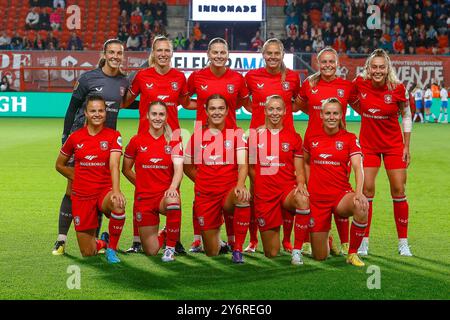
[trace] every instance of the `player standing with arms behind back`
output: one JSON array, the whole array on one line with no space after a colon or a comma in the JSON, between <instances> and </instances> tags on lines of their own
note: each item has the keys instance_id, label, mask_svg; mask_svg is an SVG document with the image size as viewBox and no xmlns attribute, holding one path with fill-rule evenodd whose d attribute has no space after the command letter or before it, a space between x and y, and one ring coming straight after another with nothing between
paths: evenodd
<instances>
[{"instance_id":1,"label":"player standing with arms behind back","mask_svg":"<svg viewBox=\"0 0 450 320\"><path fill-rule=\"evenodd\" d=\"M296 100L295 111L301 110L309 115L308 126L305 135L305 139L323 132L322 113L322 101L328 98L334 97L338 99L343 109L344 118L342 120L345 126L345 117L348 103L355 99L355 92L353 82L337 77L336 72L339 63L337 51L330 47L326 47L320 51L317 56L317 60L319 71L309 77L303 82ZM334 255L347 254L349 245L349 222L348 218L334 213L334 218L341 244L340 250L333 245L331 249ZM310 252L309 239L305 239L304 253ZM310 169L306 164L306 172Z\"/></svg>"},{"instance_id":2,"label":"player standing with arms behind back","mask_svg":"<svg viewBox=\"0 0 450 320\"><path fill-rule=\"evenodd\" d=\"M149 127L149 122L147 117L150 104L155 101L163 101L167 108L167 118L166 120L172 131L179 129L178 110L178 105L185 105L190 102L187 94L186 81L184 74L175 68L171 68L171 61L173 54L172 42L166 36L158 36L153 40L151 53L149 57L149 67L137 73L126 96L126 104L132 103L140 94L139 109L140 118L139 121L138 133L148 133ZM136 253L141 251L141 246L139 233L135 215L133 213L133 243L126 253ZM177 241L176 252L181 253L185 252L181 242Z\"/></svg>"},{"instance_id":3,"label":"player standing with arms behind back","mask_svg":"<svg viewBox=\"0 0 450 320\"><path fill-rule=\"evenodd\" d=\"M284 63L284 47L281 41L275 38L270 38L263 44L262 53L265 62L265 66L258 69L251 70L246 74L245 78L251 97L248 101L246 109L252 113L250 128L254 129L265 125L265 109L267 97L274 95L278 95L282 97L286 110L286 114L283 120L283 125L286 129L295 131L292 112L292 108L293 99L297 96L300 85L299 77L297 73L287 68ZM282 243L285 251L292 252L291 236L294 220L294 216L286 210L282 209L283 217L283 231L284 235ZM252 216L249 229L250 237L250 242L245 251L248 252L256 252L258 241L257 235L258 227L255 217L254 205L252 200ZM250 176L252 187L253 190L253 177Z\"/></svg>"},{"instance_id":4,"label":"player standing with arms behind back","mask_svg":"<svg viewBox=\"0 0 450 320\"><path fill-rule=\"evenodd\" d=\"M187 83L189 95L197 94L197 100L190 103L186 108L196 110L196 125L207 125L206 103L207 99L213 94L219 94L225 98L229 109L225 123L226 128L236 128L236 110L247 103L248 93L243 76L239 72L232 70L226 66L229 57L228 44L223 38L214 38L209 42L208 47L207 54L209 62L205 68L194 71L189 77ZM190 251L193 252L198 252L202 250L200 231L194 212L193 215L194 239ZM225 218L225 223L228 239L228 243L231 248L234 241L233 220L233 216L226 213Z\"/></svg>"},{"instance_id":5,"label":"player standing with arms behind back","mask_svg":"<svg viewBox=\"0 0 450 320\"><path fill-rule=\"evenodd\" d=\"M86 100L89 95L101 95L107 104L105 126L115 130L119 111L130 82L120 69L124 55L124 48L122 42L116 39L109 39L103 44L102 56L96 69L83 73L78 80L75 85L69 105L64 120L64 127L62 137L63 145L67 139L69 134L81 128L85 125L85 119L84 108L86 104ZM66 192L62 200L60 208L58 228L59 232L57 240L52 251L53 255L60 255L64 254L67 235L72 220L71 181L69 180L67 185ZM73 165L72 159L68 164L69 166Z\"/></svg>"},{"instance_id":6,"label":"player standing with arms behind back","mask_svg":"<svg viewBox=\"0 0 450 320\"><path fill-rule=\"evenodd\" d=\"M375 180L383 159L390 186L390 190L393 202L394 216L399 240L398 245L399 254L403 256L412 256L407 238L409 209L405 193L406 179L406 170L410 162L410 140L412 125L411 112L407 100L405 87L397 78L393 69L391 61L387 53L381 49L377 49L367 58L362 75L355 79L358 95L359 110L361 117L360 141L364 157L363 161L364 167L364 194L369 201L368 222L364 239L358 251L359 255L368 255L369 233L372 215L372 208L375 191ZM400 127L398 119L399 113L402 117L403 134Z\"/></svg>"}]
</instances>

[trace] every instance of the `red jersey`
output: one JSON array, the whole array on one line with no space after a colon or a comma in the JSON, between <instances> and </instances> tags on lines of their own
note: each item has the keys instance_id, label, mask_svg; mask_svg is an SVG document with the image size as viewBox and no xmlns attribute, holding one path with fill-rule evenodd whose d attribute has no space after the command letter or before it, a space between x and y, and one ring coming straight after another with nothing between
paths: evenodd
<instances>
[{"instance_id":1,"label":"red jersey","mask_svg":"<svg viewBox=\"0 0 450 320\"><path fill-rule=\"evenodd\" d=\"M196 165L197 169L197 173L195 181L195 192L210 193L224 192L230 189L236 185L238 177L237 151L247 149L247 145L242 128L230 129L225 129L217 135L213 135L209 129L204 127L202 130L196 130L188 142L185 154L192 159L192 163Z\"/></svg>"},{"instance_id":2,"label":"red jersey","mask_svg":"<svg viewBox=\"0 0 450 320\"><path fill-rule=\"evenodd\" d=\"M65 143L62 147L60 152L64 155L70 157L74 154L75 166L75 172L72 187L72 196L87 198L96 197L107 188L111 188L112 184L110 168L110 152L122 152L122 138L118 131L105 127L97 134L92 137L89 133L87 127L84 127L71 134Z\"/></svg>"},{"instance_id":3,"label":"red jersey","mask_svg":"<svg viewBox=\"0 0 450 320\"><path fill-rule=\"evenodd\" d=\"M227 128L236 128L236 116L235 111L241 107L237 105L238 99L246 98L248 95L248 91L243 76L239 73L228 68L224 74L220 77L218 77L212 73L209 67L207 67L200 70L195 71L188 77L187 86L189 95L197 94L197 113L196 120L201 121L202 125L205 125L207 121L207 116L205 110L205 105L208 97L214 94L221 94L226 100L229 110L225 126Z\"/></svg>"},{"instance_id":4,"label":"red jersey","mask_svg":"<svg viewBox=\"0 0 450 320\"><path fill-rule=\"evenodd\" d=\"M294 157L303 158L302 145L302 140L299 134L292 130L284 128L280 131L273 131L265 129L251 130L249 141L249 164L254 165L255 173L255 181L254 185L255 193L259 196L266 194L270 195L274 189L281 190L297 185L295 172Z\"/></svg>"},{"instance_id":5,"label":"red jersey","mask_svg":"<svg viewBox=\"0 0 450 320\"><path fill-rule=\"evenodd\" d=\"M352 190L349 180L351 170L350 161L351 157L358 154L362 154L358 140L354 134L342 129L337 133L331 136L325 133L322 128L322 132L313 136L311 135L305 137L304 149L310 156L310 175L308 183L308 190L312 199L316 199L319 201L332 201L336 196L346 191Z\"/></svg>"},{"instance_id":6,"label":"red jersey","mask_svg":"<svg viewBox=\"0 0 450 320\"><path fill-rule=\"evenodd\" d=\"M173 68L170 69L168 73L162 75L157 72L154 67L151 67L138 72L135 77L130 88L131 93L136 96L140 94L139 112L140 116L138 133L148 132L149 126L147 115L150 103L158 100L163 101L167 106L167 122L172 129L175 130L179 128L178 113L179 97L186 95L187 91L186 83L186 79L183 73Z\"/></svg>"},{"instance_id":7,"label":"red jersey","mask_svg":"<svg viewBox=\"0 0 450 320\"><path fill-rule=\"evenodd\" d=\"M399 111L398 102L406 102L405 89L404 84L398 84L395 89L389 90L386 85L380 88L373 87L371 81L359 77L354 80L358 92L361 114L361 119L360 138L362 149L367 148L376 152L384 152L390 149L403 147L403 137L399 122Z\"/></svg>"},{"instance_id":8,"label":"red jersey","mask_svg":"<svg viewBox=\"0 0 450 320\"><path fill-rule=\"evenodd\" d=\"M257 128L265 124L265 119L264 110L267 97L273 95L280 95L283 99L286 106L286 115L283 124L285 128L294 128L292 110L292 100L297 96L300 85L300 80L298 74L290 69L286 69L286 79L282 84L281 80L282 74L271 74L263 67L257 69L251 70L246 74L245 79L250 93L252 97L252 117L250 125L250 128Z\"/></svg>"},{"instance_id":9,"label":"red jersey","mask_svg":"<svg viewBox=\"0 0 450 320\"><path fill-rule=\"evenodd\" d=\"M171 141L168 143L163 135L156 139L148 132L140 133L132 137L126 148L124 156L135 161L134 165L136 174L135 189L135 197L139 196L143 198L166 191L171 184L174 174L174 170L173 159L183 157L182 144L180 141Z\"/></svg>"},{"instance_id":10,"label":"red jersey","mask_svg":"<svg viewBox=\"0 0 450 320\"><path fill-rule=\"evenodd\" d=\"M312 88L308 79L304 81L297 97L307 103L307 112L309 117L307 129L305 133L305 139L307 135L313 135L322 132L322 120L320 117L322 102L327 99L333 97L337 98L343 106L343 121L345 125L345 118L348 102L356 99L356 92L354 84L347 80L340 78L336 78L329 82L320 79L315 87Z\"/></svg>"}]
</instances>

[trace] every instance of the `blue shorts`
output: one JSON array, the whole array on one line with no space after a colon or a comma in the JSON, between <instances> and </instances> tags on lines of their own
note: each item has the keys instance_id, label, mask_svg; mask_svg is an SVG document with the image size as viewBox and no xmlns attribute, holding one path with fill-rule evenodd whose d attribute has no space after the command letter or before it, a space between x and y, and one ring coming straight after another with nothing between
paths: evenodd
<instances>
[{"instance_id":1,"label":"blue shorts","mask_svg":"<svg viewBox=\"0 0 450 320\"><path fill-rule=\"evenodd\" d=\"M432 101L425 101L425 107L426 109L430 109L432 105Z\"/></svg>"},{"instance_id":2,"label":"blue shorts","mask_svg":"<svg viewBox=\"0 0 450 320\"><path fill-rule=\"evenodd\" d=\"M422 100L415 100L416 111L417 110L418 110L422 109L423 105L422 104Z\"/></svg>"},{"instance_id":3,"label":"blue shorts","mask_svg":"<svg viewBox=\"0 0 450 320\"><path fill-rule=\"evenodd\" d=\"M448 102L449 101L441 101L441 107L443 108L447 108Z\"/></svg>"}]
</instances>

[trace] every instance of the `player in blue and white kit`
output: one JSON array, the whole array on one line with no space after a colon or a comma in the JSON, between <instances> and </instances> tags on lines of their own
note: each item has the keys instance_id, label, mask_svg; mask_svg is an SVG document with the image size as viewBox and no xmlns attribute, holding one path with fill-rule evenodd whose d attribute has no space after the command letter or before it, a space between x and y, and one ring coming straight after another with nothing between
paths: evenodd
<instances>
[{"instance_id":1,"label":"player in blue and white kit","mask_svg":"<svg viewBox=\"0 0 450 320\"><path fill-rule=\"evenodd\" d=\"M419 84L416 84L416 85L412 92L413 95L415 100L416 111L413 120L414 123L419 116L421 123L424 123L423 114L422 116L423 102L424 91L420 88Z\"/></svg>"},{"instance_id":2,"label":"player in blue and white kit","mask_svg":"<svg viewBox=\"0 0 450 320\"><path fill-rule=\"evenodd\" d=\"M433 118L433 120L436 120L436 118L434 114L431 111L433 96L431 88L431 84L430 84L428 85L427 86L424 94L425 110L425 120L426 122L430 122L430 114Z\"/></svg>"},{"instance_id":3,"label":"player in blue and white kit","mask_svg":"<svg viewBox=\"0 0 450 320\"><path fill-rule=\"evenodd\" d=\"M448 90L445 86L443 82L442 84L442 87L440 91L441 106L439 118L438 117L438 122L445 123L448 123L447 107L448 105ZM444 116L444 120L441 122L441 116Z\"/></svg>"}]
</instances>

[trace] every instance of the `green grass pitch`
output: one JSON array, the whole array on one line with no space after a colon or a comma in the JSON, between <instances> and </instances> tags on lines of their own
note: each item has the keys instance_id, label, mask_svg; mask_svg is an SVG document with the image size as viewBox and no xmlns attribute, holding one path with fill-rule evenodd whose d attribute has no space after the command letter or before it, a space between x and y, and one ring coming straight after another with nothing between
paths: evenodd
<instances>
[{"instance_id":1,"label":"green grass pitch","mask_svg":"<svg viewBox=\"0 0 450 320\"><path fill-rule=\"evenodd\" d=\"M161 262L161 253L156 257L147 257L142 254L127 255L120 252L121 264L113 266L107 264L104 256L83 259L80 255L73 228L69 233L66 255L57 257L51 255L51 250L57 235L58 209L67 182L53 168L59 150L63 119L14 119L0 118L0 227L0 299L446 299L450 298L449 200L450 126L437 124L415 125L411 145L412 163L409 169L407 192L410 208L410 220L409 239L414 258L400 257L397 253L397 242L390 195L385 172L381 170L377 183L370 248L371 255L364 260L367 266L360 269L347 265L343 257L334 257L320 263L305 257L305 266L291 266L289 255L284 253L272 260L265 258L261 252L251 255L245 254L246 264L232 265L230 254L209 259L204 254L188 254L177 258L176 262L167 264ZM181 187L183 208L182 243L188 248L192 239L191 206L193 194L192 183L185 178ZM128 199L127 211L128 217L120 243L121 250L128 248L132 238L132 187L123 176L120 184ZM81 289L69 290L66 283L70 275L66 272L70 265L77 265L81 270ZM137 120L120 119L118 127L126 143L137 129ZM368 289L368 266L378 266L381 273L381 289ZM300 133L304 134L305 122L295 124ZM348 130L358 132L359 124L351 123ZM182 127L190 128L192 121L182 121ZM249 122L240 122L241 126L246 128Z\"/></svg>"}]
</instances>

